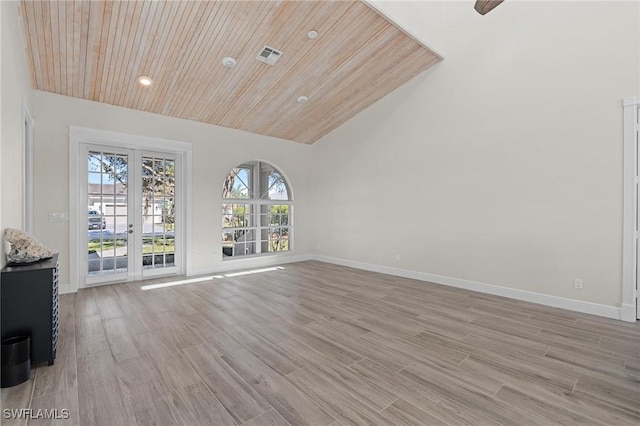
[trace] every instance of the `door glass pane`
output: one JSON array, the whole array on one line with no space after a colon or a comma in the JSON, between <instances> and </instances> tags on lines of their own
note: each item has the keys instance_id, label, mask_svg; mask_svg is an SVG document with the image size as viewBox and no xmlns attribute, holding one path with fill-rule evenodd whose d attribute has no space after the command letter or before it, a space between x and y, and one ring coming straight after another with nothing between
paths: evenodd
<instances>
[{"instance_id":1,"label":"door glass pane","mask_svg":"<svg viewBox=\"0 0 640 426\"><path fill-rule=\"evenodd\" d=\"M175 266L175 160L156 156L154 157L143 157L141 170L142 178L142 240L142 265L144 269L151 269Z\"/></svg>"},{"instance_id":2,"label":"door glass pane","mask_svg":"<svg viewBox=\"0 0 640 426\"><path fill-rule=\"evenodd\" d=\"M90 151L88 155L88 213L87 218L88 240L88 275L92 276L127 272L127 248L128 244L127 223L127 175L128 163L127 156L114 153L95 151Z\"/></svg>"}]
</instances>

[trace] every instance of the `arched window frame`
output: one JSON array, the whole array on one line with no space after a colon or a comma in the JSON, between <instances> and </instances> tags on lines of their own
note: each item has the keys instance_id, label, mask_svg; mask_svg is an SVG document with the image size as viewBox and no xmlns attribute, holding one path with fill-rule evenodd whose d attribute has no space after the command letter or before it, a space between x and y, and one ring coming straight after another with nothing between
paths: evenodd
<instances>
[{"instance_id":1,"label":"arched window frame","mask_svg":"<svg viewBox=\"0 0 640 426\"><path fill-rule=\"evenodd\" d=\"M234 167L225 177L223 184L222 211L222 259L225 260L267 255L273 255L291 252L293 248L293 198L291 186L284 173L278 168L270 163L262 161L251 161ZM249 178L247 184L248 197L234 197L225 194L228 178L237 169L244 169L248 171ZM286 199L281 199L277 196L273 199L269 198L273 184L269 186L268 180L271 172L276 172L282 179L281 183L285 189Z\"/></svg>"}]
</instances>

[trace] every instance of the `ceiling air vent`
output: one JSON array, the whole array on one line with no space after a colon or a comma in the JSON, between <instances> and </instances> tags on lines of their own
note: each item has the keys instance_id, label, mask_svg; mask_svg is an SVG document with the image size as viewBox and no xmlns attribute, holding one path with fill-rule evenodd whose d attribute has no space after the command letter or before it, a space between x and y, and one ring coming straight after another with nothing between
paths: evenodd
<instances>
[{"instance_id":1,"label":"ceiling air vent","mask_svg":"<svg viewBox=\"0 0 640 426\"><path fill-rule=\"evenodd\" d=\"M279 58L282 54L282 52L268 46L265 46L256 59L267 64L274 65Z\"/></svg>"}]
</instances>

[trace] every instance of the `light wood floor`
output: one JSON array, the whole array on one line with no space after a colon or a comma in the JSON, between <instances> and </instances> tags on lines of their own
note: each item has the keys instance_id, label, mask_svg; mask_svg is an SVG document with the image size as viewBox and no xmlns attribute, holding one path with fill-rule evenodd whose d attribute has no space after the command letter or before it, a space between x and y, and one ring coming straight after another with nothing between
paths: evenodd
<instances>
[{"instance_id":1,"label":"light wood floor","mask_svg":"<svg viewBox=\"0 0 640 426\"><path fill-rule=\"evenodd\" d=\"M424 424L483 425L592 424L609 425L640 424L640 323L632 324L410 280L316 262L289 264L280 270L145 291L137 283L103 286L63 296L60 349L54 366L36 368L32 381L2 391L3 408L69 408L71 419L61 424L92 425L273 425ZM26 423L4 420L3 425Z\"/></svg>"}]
</instances>

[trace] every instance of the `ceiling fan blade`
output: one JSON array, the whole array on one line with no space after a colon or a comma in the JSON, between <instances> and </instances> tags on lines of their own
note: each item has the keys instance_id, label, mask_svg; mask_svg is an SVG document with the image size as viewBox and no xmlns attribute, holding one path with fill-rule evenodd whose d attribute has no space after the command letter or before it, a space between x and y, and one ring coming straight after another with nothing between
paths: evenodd
<instances>
[{"instance_id":1,"label":"ceiling fan blade","mask_svg":"<svg viewBox=\"0 0 640 426\"><path fill-rule=\"evenodd\" d=\"M505 0L477 0L475 4L474 8L479 14L484 15L491 11L492 10L504 1Z\"/></svg>"}]
</instances>

